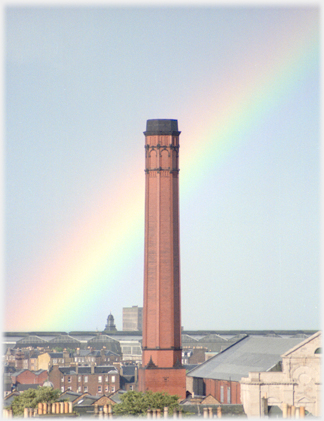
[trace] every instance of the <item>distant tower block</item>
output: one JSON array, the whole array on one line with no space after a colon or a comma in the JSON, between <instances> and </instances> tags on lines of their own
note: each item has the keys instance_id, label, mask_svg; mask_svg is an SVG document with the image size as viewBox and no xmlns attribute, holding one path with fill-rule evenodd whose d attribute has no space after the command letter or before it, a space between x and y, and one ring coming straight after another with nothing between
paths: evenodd
<instances>
[{"instance_id":1,"label":"distant tower block","mask_svg":"<svg viewBox=\"0 0 324 421\"><path fill-rule=\"evenodd\" d=\"M186 392L186 377L185 370L181 365L182 352L181 347L180 294L179 222L179 134L177 120L156 119L158 120L148 120L145 135L146 140L145 145L145 244L144 267L144 289L142 357L142 367L139 373L139 386L140 390L164 391L185 398Z\"/></svg>"},{"instance_id":2,"label":"distant tower block","mask_svg":"<svg viewBox=\"0 0 324 421\"><path fill-rule=\"evenodd\" d=\"M143 317L142 318L143 311L143 307L133 306L131 307L124 307L123 310L123 331L142 331L142 323Z\"/></svg>"}]
</instances>

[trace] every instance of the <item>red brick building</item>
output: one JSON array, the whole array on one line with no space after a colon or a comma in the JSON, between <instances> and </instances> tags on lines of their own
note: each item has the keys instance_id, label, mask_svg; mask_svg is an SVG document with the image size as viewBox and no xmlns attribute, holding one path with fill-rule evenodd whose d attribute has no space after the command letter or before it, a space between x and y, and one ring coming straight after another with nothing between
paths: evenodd
<instances>
[{"instance_id":1,"label":"red brick building","mask_svg":"<svg viewBox=\"0 0 324 421\"><path fill-rule=\"evenodd\" d=\"M54 364L49 373L49 379L53 384L55 389L60 389L62 393L68 390L70 390L74 392L83 393L89 392L90 394L99 396L112 393L116 391L120 388L120 377L118 372L114 366L82 366L60 367Z\"/></svg>"},{"instance_id":2,"label":"red brick building","mask_svg":"<svg viewBox=\"0 0 324 421\"><path fill-rule=\"evenodd\" d=\"M235 381L231 381L210 379L204 379L205 387L205 392L206 396L210 395L217 399L220 403L227 404L241 404L240 393L240 383Z\"/></svg>"},{"instance_id":3,"label":"red brick building","mask_svg":"<svg viewBox=\"0 0 324 421\"><path fill-rule=\"evenodd\" d=\"M179 134L177 120L157 119L147 121L145 136L145 242L144 265L144 295L143 316L142 367L139 371L139 390L166 391L184 399L186 395L186 378L185 370L181 365L182 354L181 347L180 294L179 222Z\"/></svg>"},{"instance_id":4,"label":"red brick building","mask_svg":"<svg viewBox=\"0 0 324 421\"><path fill-rule=\"evenodd\" d=\"M24 369L12 374L11 377L12 383L14 386L20 384L36 384L41 386L46 380L48 376L48 372L45 370L32 371L27 369Z\"/></svg>"}]
</instances>

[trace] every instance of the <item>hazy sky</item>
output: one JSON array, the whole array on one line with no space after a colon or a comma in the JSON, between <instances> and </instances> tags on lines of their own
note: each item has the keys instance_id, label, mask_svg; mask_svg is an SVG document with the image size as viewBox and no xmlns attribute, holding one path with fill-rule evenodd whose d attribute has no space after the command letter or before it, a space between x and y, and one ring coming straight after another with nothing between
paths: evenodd
<instances>
[{"instance_id":1,"label":"hazy sky","mask_svg":"<svg viewBox=\"0 0 324 421\"><path fill-rule=\"evenodd\" d=\"M4 148L5 178L5 303L4 330L103 330L109 313L114 315L117 329L122 330L122 307L143 304L144 203L144 134L147 119L164 118L177 119L180 132L180 229L182 324L185 329L318 329L320 320L319 241L319 8L298 6L236 7L213 6L143 7L88 6L34 7L8 6L5 10L5 87L5 143Z\"/></svg>"}]
</instances>

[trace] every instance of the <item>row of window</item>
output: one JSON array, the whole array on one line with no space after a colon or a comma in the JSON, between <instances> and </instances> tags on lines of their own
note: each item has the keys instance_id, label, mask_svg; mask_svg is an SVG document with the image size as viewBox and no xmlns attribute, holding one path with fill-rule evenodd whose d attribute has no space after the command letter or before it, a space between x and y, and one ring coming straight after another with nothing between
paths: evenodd
<instances>
[{"instance_id":1,"label":"row of window","mask_svg":"<svg viewBox=\"0 0 324 421\"><path fill-rule=\"evenodd\" d=\"M111 381L109 382L114 383L116 382L116 376L115 375L111 376ZM98 376L98 383L102 383L103 379L103 376ZM88 376L83 376L83 380L86 384L88 381ZM67 379L68 383L71 383L72 381L72 376L68 376ZM81 382L82 380L82 376L78 376L78 382ZM109 376L105 376L105 382L108 382L109 380ZM64 382L64 377L62 377L61 380L61 382Z\"/></svg>"},{"instance_id":2,"label":"row of window","mask_svg":"<svg viewBox=\"0 0 324 421\"><path fill-rule=\"evenodd\" d=\"M61 392L63 392L67 390L71 390L72 392L72 388L70 387L64 388L64 386L61 387ZM104 388L105 393L109 393L109 388L107 384ZM103 390L102 386L98 386L98 392L96 393L103 393L102 390ZM110 393L114 393L115 391L115 387L113 386L111 387L110 388ZM88 392L88 387L86 386L83 387L83 393ZM77 392L80 393L82 393L82 387L80 386L78 386Z\"/></svg>"}]
</instances>

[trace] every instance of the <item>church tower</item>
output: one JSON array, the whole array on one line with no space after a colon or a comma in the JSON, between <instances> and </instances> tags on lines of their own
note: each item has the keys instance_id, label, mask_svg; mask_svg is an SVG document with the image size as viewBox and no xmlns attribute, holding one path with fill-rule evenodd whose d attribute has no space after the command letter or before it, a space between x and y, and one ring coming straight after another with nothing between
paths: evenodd
<instances>
[{"instance_id":1,"label":"church tower","mask_svg":"<svg viewBox=\"0 0 324 421\"><path fill-rule=\"evenodd\" d=\"M179 134L177 120L163 119L147 120L145 135L145 243L144 266L144 295L143 316L142 367L139 372L139 390L165 391L185 399L186 391L185 382L186 377L185 370L181 364L182 351L181 346L180 293L179 219Z\"/></svg>"}]
</instances>

